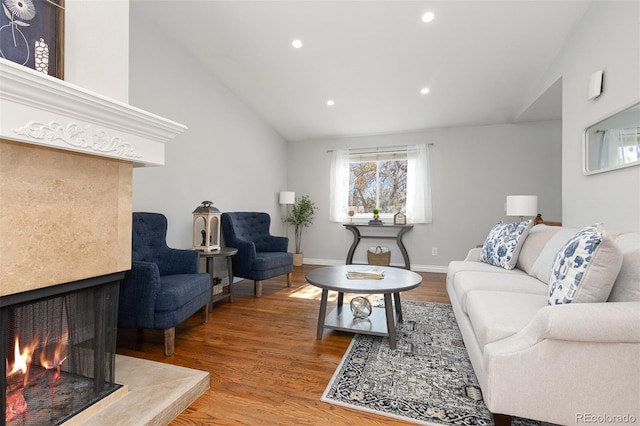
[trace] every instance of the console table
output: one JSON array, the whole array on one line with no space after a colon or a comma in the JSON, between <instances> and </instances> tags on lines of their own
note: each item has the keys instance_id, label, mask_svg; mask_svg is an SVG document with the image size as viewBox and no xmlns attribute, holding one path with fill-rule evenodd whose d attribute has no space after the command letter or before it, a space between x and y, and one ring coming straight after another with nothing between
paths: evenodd
<instances>
[{"instance_id":1,"label":"console table","mask_svg":"<svg viewBox=\"0 0 640 426\"><path fill-rule=\"evenodd\" d=\"M346 260L346 264L352 264L355 251L361 239L394 239L402 254L405 264L405 269L410 270L410 262L408 254L402 240L404 234L413 228L413 224L403 225L388 224L376 225L371 225L364 223L360 224L352 223L342 224L347 229L353 233L354 240L348 252ZM396 236L382 235L374 235L370 234L366 235L361 235L360 228L366 229L367 231L375 228L380 229L392 229L396 230Z\"/></svg>"}]
</instances>

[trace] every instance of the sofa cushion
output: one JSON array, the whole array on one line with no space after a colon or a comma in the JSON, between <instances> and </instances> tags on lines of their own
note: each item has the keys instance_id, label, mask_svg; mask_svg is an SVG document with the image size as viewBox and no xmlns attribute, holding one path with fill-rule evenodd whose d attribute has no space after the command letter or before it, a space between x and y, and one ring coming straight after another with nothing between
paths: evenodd
<instances>
[{"instance_id":1,"label":"sofa cushion","mask_svg":"<svg viewBox=\"0 0 640 426\"><path fill-rule=\"evenodd\" d=\"M487 272L491 272L509 274L522 274L523 272L517 269L509 270L478 261L451 261L448 266L447 273L447 280L454 280L456 276L459 272L470 271Z\"/></svg>"},{"instance_id":2,"label":"sofa cushion","mask_svg":"<svg viewBox=\"0 0 640 426\"><path fill-rule=\"evenodd\" d=\"M574 236L580 229L577 228L561 227L547 242L532 266L529 274L543 282L548 283L550 279L553 263L557 254L570 238Z\"/></svg>"},{"instance_id":3,"label":"sofa cushion","mask_svg":"<svg viewBox=\"0 0 640 426\"><path fill-rule=\"evenodd\" d=\"M517 260L516 267L522 270L528 274L530 274L533 266L548 242L562 228L558 226L551 226L540 224L532 227L526 239L523 244ZM548 283L548 279L543 281Z\"/></svg>"},{"instance_id":4,"label":"sofa cushion","mask_svg":"<svg viewBox=\"0 0 640 426\"><path fill-rule=\"evenodd\" d=\"M575 234L561 249L554 260L553 269L549 283L549 296L548 301L549 305L557 304L591 302L605 302L609 295L622 263L622 254L616 243L598 227L587 227Z\"/></svg>"},{"instance_id":5,"label":"sofa cushion","mask_svg":"<svg viewBox=\"0 0 640 426\"><path fill-rule=\"evenodd\" d=\"M480 261L507 269L512 269L515 267L519 253L533 223L531 220L528 221L504 224L501 221L492 228L483 245L481 254Z\"/></svg>"},{"instance_id":6,"label":"sofa cushion","mask_svg":"<svg viewBox=\"0 0 640 426\"><path fill-rule=\"evenodd\" d=\"M480 348L484 348L486 344L506 338L516 333L525 327L539 310L547 305L547 295L493 291L472 291L467 296L467 303L468 315Z\"/></svg>"},{"instance_id":7,"label":"sofa cushion","mask_svg":"<svg viewBox=\"0 0 640 426\"><path fill-rule=\"evenodd\" d=\"M615 302L640 301L640 233L626 233L618 236L615 240L621 251L623 258L623 262L619 273L614 283L613 287L607 301Z\"/></svg>"},{"instance_id":8,"label":"sofa cushion","mask_svg":"<svg viewBox=\"0 0 640 426\"><path fill-rule=\"evenodd\" d=\"M455 294L463 312L468 313L467 306L467 295L475 291L494 291L532 294L546 296L548 293L548 286L540 281L525 274L524 272L514 269L512 274L508 274L492 272L472 272L474 271L461 272L457 274L453 287Z\"/></svg>"}]
</instances>

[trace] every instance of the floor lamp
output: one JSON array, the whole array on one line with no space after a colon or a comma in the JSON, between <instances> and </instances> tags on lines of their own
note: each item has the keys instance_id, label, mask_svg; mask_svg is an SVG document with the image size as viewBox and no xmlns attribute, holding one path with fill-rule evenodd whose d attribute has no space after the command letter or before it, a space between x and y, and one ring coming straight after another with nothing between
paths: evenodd
<instances>
[{"instance_id":1,"label":"floor lamp","mask_svg":"<svg viewBox=\"0 0 640 426\"><path fill-rule=\"evenodd\" d=\"M287 206L295 203L295 192L287 191L280 191L279 194L279 203L281 206L281 218L282 222L285 222L285 236L289 237L288 236L288 226L286 222L287 215L288 213Z\"/></svg>"}]
</instances>

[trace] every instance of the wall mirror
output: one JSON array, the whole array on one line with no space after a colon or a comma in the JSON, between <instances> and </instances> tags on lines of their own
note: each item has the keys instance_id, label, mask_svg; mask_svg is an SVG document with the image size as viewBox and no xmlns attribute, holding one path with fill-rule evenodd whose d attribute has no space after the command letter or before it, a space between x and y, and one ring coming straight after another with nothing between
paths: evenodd
<instances>
[{"instance_id":1,"label":"wall mirror","mask_svg":"<svg viewBox=\"0 0 640 426\"><path fill-rule=\"evenodd\" d=\"M637 103L604 119L585 129L583 150L584 154L584 173L588 175L627 167L640 165L640 103Z\"/></svg>"}]
</instances>

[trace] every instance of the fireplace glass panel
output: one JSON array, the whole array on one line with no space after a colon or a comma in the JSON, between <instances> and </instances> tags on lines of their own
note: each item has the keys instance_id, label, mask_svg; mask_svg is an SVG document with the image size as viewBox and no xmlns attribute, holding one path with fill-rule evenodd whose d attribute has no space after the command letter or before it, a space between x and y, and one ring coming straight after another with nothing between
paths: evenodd
<instances>
[{"instance_id":1,"label":"fireplace glass panel","mask_svg":"<svg viewBox=\"0 0 640 426\"><path fill-rule=\"evenodd\" d=\"M5 357L4 368L1 399L5 413L3 425L59 424L121 387L114 383L118 293L119 285L117 281L11 305L1 308L4 348L0 344L0 359Z\"/></svg>"}]
</instances>

